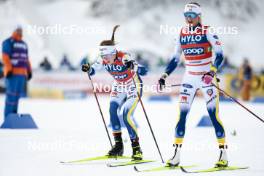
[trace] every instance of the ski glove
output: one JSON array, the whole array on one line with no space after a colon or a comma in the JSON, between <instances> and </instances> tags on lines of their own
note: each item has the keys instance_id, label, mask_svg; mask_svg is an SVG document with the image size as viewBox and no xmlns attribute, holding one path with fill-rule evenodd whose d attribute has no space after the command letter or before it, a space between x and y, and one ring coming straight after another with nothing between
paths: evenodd
<instances>
[{"instance_id":1,"label":"ski glove","mask_svg":"<svg viewBox=\"0 0 264 176\"><path fill-rule=\"evenodd\" d=\"M32 72L29 72L27 78L28 81L32 79Z\"/></svg>"},{"instance_id":2,"label":"ski glove","mask_svg":"<svg viewBox=\"0 0 264 176\"><path fill-rule=\"evenodd\" d=\"M12 71L9 71L8 73L7 71L6 78L10 78L12 75Z\"/></svg>"},{"instance_id":3,"label":"ski glove","mask_svg":"<svg viewBox=\"0 0 264 176\"><path fill-rule=\"evenodd\" d=\"M215 75L215 72L214 71L210 71L206 73L205 73L202 78L202 81L206 84L211 84Z\"/></svg>"},{"instance_id":4,"label":"ski glove","mask_svg":"<svg viewBox=\"0 0 264 176\"><path fill-rule=\"evenodd\" d=\"M82 71L85 72L89 72L91 68L90 64L88 62L87 64L83 64L82 67Z\"/></svg>"},{"instance_id":5,"label":"ski glove","mask_svg":"<svg viewBox=\"0 0 264 176\"><path fill-rule=\"evenodd\" d=\"M163 73L163 74L159 80L158 82L159 84L159 88L161 91L164 87L165 89L165 81L168 76L168 74L167 73Z\"/></svg>"}]
</instances>

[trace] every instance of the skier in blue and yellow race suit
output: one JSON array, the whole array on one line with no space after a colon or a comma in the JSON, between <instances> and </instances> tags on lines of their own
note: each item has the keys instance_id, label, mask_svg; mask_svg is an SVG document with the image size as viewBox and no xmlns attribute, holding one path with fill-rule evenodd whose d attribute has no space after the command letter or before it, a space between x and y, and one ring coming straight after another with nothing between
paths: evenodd
<instances>
[{"instance_id":1,"label":"skier in blue and yellow race suit","mask_svg":"<svg viewBox=\"0 0 264 176\"><path fill-rule=\"evenodd\" d=\"M227 154L226 150L227 150L225 131L219 116L219 92L211 83L217 84L216 79L216 73L223 61L223 53L221 43L217 35L213 33L209 26L202 25L201 20L201 9L198 3L187 3L184 10L184 14L187 26L183 27L180 33L176 38L176 42L175 51L169 64L160 79L159 82L161 89L165 84L165 79L174 71L178 64L182 53L184 54L185 64L186 68L180 90L179 113L177 123L175 129L175 140L174 144L175 148L173 157L166 163L171 166L178 166L180 162L180 153L185 133L185 129L186 119L189 112L197 90L201 90L205 99L208 112L214 128L220 151L220 155L216 164L217 167L224 167L228 166ZM215 57L213 60L213 53L214 52Z\"/></svg>"},{"instance_id":2,"label":"skier in blue and yellow race suit","mask_svg":"<svg viewBox=\"0 0 264 176\"><path fill-rule=\"evenodd\" d=\"M142 81L139 75L145 75L147 72L146 68L137 64L135 60L131 57L129 53L116 50L114 39L115 30L119 27L116 25L113 31L111 40L105 40L101 42L99 50L100 56L95 63L91 67L89 63L82 65L82 70L85 72L89 72L90 75L94 75L96 70L103 67L114 79L110 96L110 107L109 111L110 115L110 120L112 128L115 144L111 150L106 154L110 157L117 156L122 156L124 150L122 138L121 133L121 126L118 114L119 109L123 108L122 117L130 137L132 148L132 160L142 160L143 156L139 142L139 138L136 126L133 121L132 117L139 101L138 93L142 97Z\"/></svg>"},{"instance_id":3,"label":"skier in blue and yellow race suit","mask_svg":"<svg viewBox=\"0 0 264 176\"><path fill-rule=\"evenodd\" d=\"M4 114L5 119L9 114L13 113L17 113L18 109L19 98L26 94L26 87L27 81L31 79L32 75L31 65L28 56L28 47L26 43L22 39L23 33L21 27L17 27L13 33L11 37L3 41L2 46L2 55L4 67L4 71L6 90L6 96Z\"/></svg>"}]
</instances>

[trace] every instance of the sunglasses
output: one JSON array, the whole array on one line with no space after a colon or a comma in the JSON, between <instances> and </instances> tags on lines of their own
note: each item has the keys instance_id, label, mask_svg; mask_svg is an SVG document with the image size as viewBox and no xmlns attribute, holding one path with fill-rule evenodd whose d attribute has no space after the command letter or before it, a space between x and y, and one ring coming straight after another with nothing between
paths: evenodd
<instances>
[{"instance_id":1,"label":"sunglasses","mask_svg":"<svg viewBox=\"0 0 264 176\"><path fill-rule=\"evenodd\" d=\"M193 19L198 17L198 14L197 14L193 12L187 12L185 13L184 14L185 18L192 18Z\"/></svg>"},{"instance_id":2,"label":"sunglasses","mask_svg":"<svg viewBox=\"0 0 264 176\"><path fill-rule=\"evenodd\" d=\"M107 54L105 55L101 55L101 58L105 59L109 59L113 56L111 54Z\"/></svg>"}]
</instances>

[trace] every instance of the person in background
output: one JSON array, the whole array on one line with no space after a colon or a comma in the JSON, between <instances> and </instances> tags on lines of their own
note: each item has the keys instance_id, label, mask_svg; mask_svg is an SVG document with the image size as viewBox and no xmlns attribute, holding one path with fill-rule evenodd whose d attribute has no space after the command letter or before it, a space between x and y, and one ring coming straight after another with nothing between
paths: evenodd
<instances>
[{"instance_id":1,"label":"person in background","mask_svg":"<svg viewBox=\"0 0 264 176\"><path fill-rule=\"evenodd\" d=\"M64 54L62 59L60 63L60 69L74 71L75 69L70 62L67 55L65 54Z\"/></svg>"},{"instance_id":2,"label":"person in background","mask_svg":"<svg viewBox=\"0 0 264 176\"><path fill-rule=\"evenodd\" d=\"M250 99L251 82L253 74L252 72L252 68L251 67L248 59L246 58L245 58L242 65L239 70L239 75L240 79L242 82L241 95L242 99L245 101L249 101Z\"/></svg>"},{"instance_id":3,"label":"person in background","mask_svg":"<svg viewBox=\"0 0 264 176\"><path fill-rule=\"evenodd\" d=\"M18 26L13 32L12 36L3 41L2 46L2 56L4 68L4 73L6 89L6 96L4 114L5 119L10 113L17 113L19 100L20 96L26 95L26 86L27 82L32 78L32 72L31 65L29 60L28 51L28 47L26 43L22 40L23 34L22 27Z\"/></svg>"},{"instance_id":4,"label":"person in background","mask_svg":"<svg viewBox=\"0 0 264 176\"><path fill-rule=\"evenodd\" d=\"M262 75L264 75L264 68L261 68L260 73Z\"/></svg>"},{"instance_id":5,"label":"person in background","mask_svg":"<svg viewBox=\"0 0 264 176\"><path fill-rule=\"evenodd\" d=\"M0 79L3 78L4 74L3 69L3 64L0 60Z\"/></svg>"},{"instance_id":6,"label":"person in background","mask_svg":"<svg viewBox=\"0 0 264 176\"><path fill-rule=\"evenodd\" d=\"M157 67L161 67L166 66L166 63L162 57L160 57L158 58Z\"/></svg>"},{"instance_id":7,"label":"person in background","mask_svg":"<svg viewBox=\"0 0 264 176\"><path fill-rule=\"evenodd\" d=\"M39 65L40 68L45 71L51 71L52 70L52 66L47 57L45 55L44 59Z\"/></svg>"},{"instance_id":8,"label":"person in background","mask_svg":"<svg viewBox=\"0 0 264 176\"><path fill-rule=\"evenodd\" d=\"M137 63L143 66L147 69L149 70L149 64L148 60L144 59L140 53L137 53L136 58Z\"/></svg>"},{"instance_id":9,"label":"person in background","mask_svg":"<svg viewBox=\"0 0 264 176\"><path fill-rule=\"evenodd\" d=\"M5 90L2 78L4 77L3 67L3 63L1 62L2 58L0 61L0 93L4 93L5 91Z\"/></svg>"},{"instance_id":10,"label":"person in background","mask_svg":"<svg viewBox=\"0 0 264 176\"><path fill-rule=\"evenodd\" d=\"M83 57L80 62L79 66L82 67L82 65L89 63L89 59L88 55L87 55Z\"/></svg>"}]
</instances>

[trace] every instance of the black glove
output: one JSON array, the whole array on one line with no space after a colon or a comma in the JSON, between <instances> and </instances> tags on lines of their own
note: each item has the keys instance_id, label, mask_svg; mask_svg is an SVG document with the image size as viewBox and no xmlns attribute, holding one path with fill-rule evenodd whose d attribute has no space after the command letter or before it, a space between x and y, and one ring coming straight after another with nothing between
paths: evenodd
<instances>
[{"instance_id":1,"label":"black glove","mask_svg":"<svg viewBox=\"0 0 264 176\"><path fill-rule=\"evenodd\" d=\"M85 64L83 64L82 67L82 71L85 72L90 72L91 67L89 63Z\"/></svg>"},{"instance_id":2,"label":"black glove","mask_svg":"<svg viewBox=\"0 0 264 176\"><path fill-rule=\"evenodd\" d=\"M162 90L165 86L165 79L167 78L168 74L166 73L164 73L161 77L158 82L159 84L159 89Z\"/></svg>"},{"instance_id":3,"label":"black glove","mask_svg":"<svg viewBox=\"0 0 264 176\"><path fill-rule=\"evenodd\" d=\"M165 79L164 78L160 78L158 82L159 82L159 89L162 90L165 86Z\"/></svg>"},{"instance_id":4,"label":"black glove","mask_svg":"<svg viewBox=\"0 0 264 176\"><path fill-rule=\"evenodd\" d=\"M29 72L27 78L28 81L31 80L32 76L32 72Z\"/></svg>"},{"instance_id":5,"label":"black glove","mask_svg":"<svg viewBox=\"0 0 264 176\"><path fill-rule=\"evenodd\" d=\"M7 71L6 78L10 78L12 75L12 71L9 71L8 73Z\"/></svg>"},{"instance_id":6,"label":"black glove","mask_svg":"<svg viewBox=\"0 0 264 176\"><path fill-rule=\"evenodd\" d=\"M124 65L125 65L127 69L129 69L133 70L134 68L134 61L130 60L132 61L124 61Z\"/></svg>"}]
</instances>

